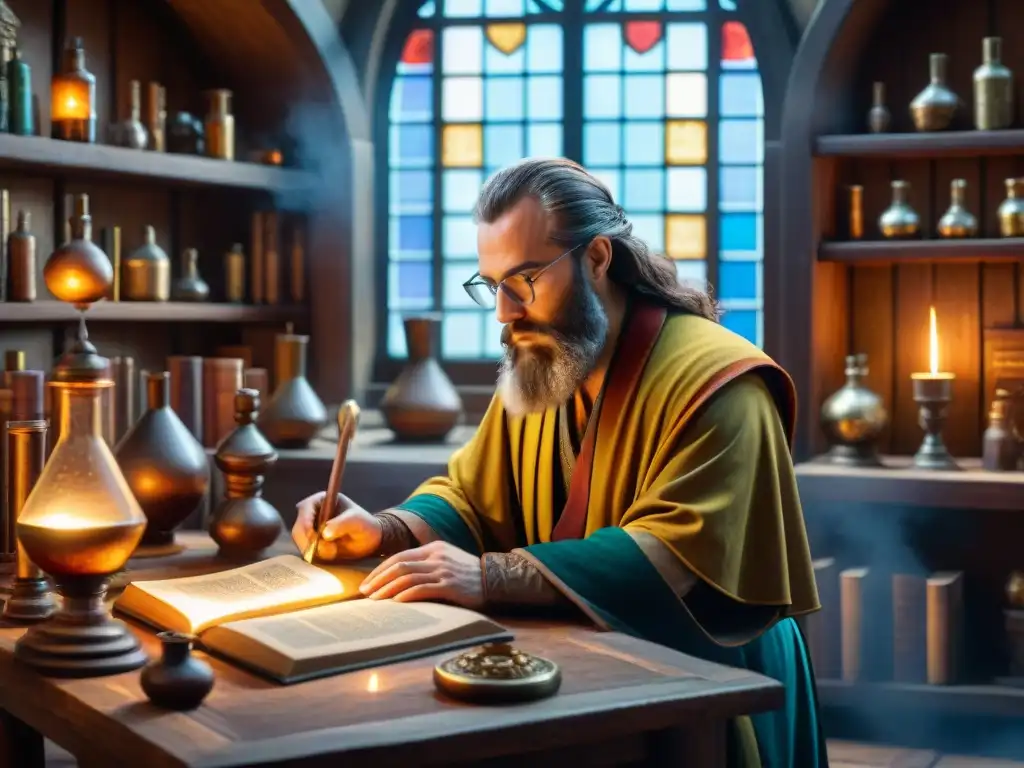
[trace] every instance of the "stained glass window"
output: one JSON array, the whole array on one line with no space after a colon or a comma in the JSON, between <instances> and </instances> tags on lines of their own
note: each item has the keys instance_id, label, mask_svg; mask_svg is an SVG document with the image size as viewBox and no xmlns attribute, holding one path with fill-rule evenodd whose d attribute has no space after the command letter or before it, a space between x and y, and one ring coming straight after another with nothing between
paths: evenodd
<instances>
[{"instance_id":1,"label":"stained glass window","mask_svg":"<svg viewBox=\"0 0 1024 768\"><path fill-rule=\"evenodd\" d=\"M402 315L430 310L442 313L441 357L450 360L493 360L500 354L499 329L493 314L477 309L460 286L476 269L475 229L470 216L479 188L490 173L523 157L563 155L566 146L579 148L576 158L606 182L635 225L633 231L674 260L680 280L710 281L725 310L723 324L760 345L763 333L763 100L761 82L750 38L735 13L735 0L428 0L420 6L420 23L405 40L391 93L389 117L388 188L389 205L387 303L389 318L386 347L389 357L405 356ZM580 104L578 114L565 114L566 102Z\"/></svg>"}]
</instances>

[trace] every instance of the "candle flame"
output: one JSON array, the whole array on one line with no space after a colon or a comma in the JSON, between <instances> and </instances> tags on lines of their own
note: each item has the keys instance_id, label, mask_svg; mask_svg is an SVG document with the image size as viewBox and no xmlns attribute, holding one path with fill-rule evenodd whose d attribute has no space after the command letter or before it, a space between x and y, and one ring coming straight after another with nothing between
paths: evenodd
<instances>
[{"instance_id":1,"label":"candle flame","mask_svg":"<svg viewBox=\"0 0 1024 768\"><path fill-rule=\"evenodd\" d=\"M934 375L939 372L939 350L936 312L934 306L930 306L930 311L929 346L930 372Z\"/></svg>"}]
</instances>

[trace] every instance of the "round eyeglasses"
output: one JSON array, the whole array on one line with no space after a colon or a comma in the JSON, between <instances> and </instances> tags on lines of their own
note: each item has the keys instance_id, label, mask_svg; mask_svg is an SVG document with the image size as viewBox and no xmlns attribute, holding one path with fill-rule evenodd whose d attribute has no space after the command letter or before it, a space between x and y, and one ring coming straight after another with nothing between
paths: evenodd
<instances>
[{"instance_id":1,"label":"round eyeglasses","mask_svg":"<svg viewBox=\"0 0 1024 768\"><path fill-rule=\"evenodd\" d=\"M477 273L462 285L475 304L492 311L496 307L499 288L510 299L523 306L528 306L535 301L536 295L534 286L541 276L561 260L581 247L581 243L564 252L547 264L537 269L531 267L523 271L514 273L495 283Z\"/></svg>"}]
</instances>

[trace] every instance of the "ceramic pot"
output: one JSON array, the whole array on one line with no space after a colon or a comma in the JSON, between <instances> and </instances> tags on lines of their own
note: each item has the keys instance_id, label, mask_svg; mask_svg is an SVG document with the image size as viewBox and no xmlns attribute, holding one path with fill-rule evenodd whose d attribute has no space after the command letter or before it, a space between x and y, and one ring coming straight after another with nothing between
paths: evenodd
<instances>
[{"instance_id":1,"label":"ceramic pot","mask_svg":"<svg viewBox=\"0 0 1024 768\"><path fill-rule=\"evenodd\" d=\"M143 691L153 704L166 709L183 711L197 708L211 691L215 680L213 671L208 664L192 655L193 636L174 632L162 632L157 635L162 644L162 656L148 664L141 672L140 683Z\"/></svg>"},{"instance_id":2,"label":"ceramic pot","mask_svg":"<svg viewBox=\"0 0 1024 768\"><path fill-rule=\"evenodd\" d=\"M141 547L165 547L174 545L174 531L199 505L208 490L210 479L209 466L205 450L169 405L169 372L147 373L147 409L115 447L115 456L128 484L147 518L147 527L141 543Z\"/></svg>"},{"instance_id":3,"label":"ceramic pot","mask_svg":"<svg viewBox=\"0 0 1024 768\"><path fill-rule=\"evenodd\" d=\"M460 421L463 411L462 401L456 389L433 355L432 338L439 321L433 317L413 317L405 319L404 324L408 353L408 363L386 392L380 404L380 409L388 426L400 441L442 441Z\"/></svg>"},{"instance_id":4,"label":"ceramic pot","mask_svg":"<svg viewBox=\"0 0 1024 768\"><path fill-rule=\"evenodd\" d=\"M327 411L306 377L308 336L286 333L277 335L275 343L275 390L265 409L261 412L257 423L262 433L275 447L288 448L305 448L327 423Z\"/></svg>"},{"instance_id":5,"label":"ceramic pot","mask_svg":"<svg viewBox=\"0 0 1024 768\"><path fill-rule=\"evenodd\" d=\"M172 290L172 297L177 301L205 301L209 299L210 291L209 285L203 280L198 271L198 251L194 248L188 248L182 253L181 268L181 276L175 280Z\"/></svg>"}]
</instances>

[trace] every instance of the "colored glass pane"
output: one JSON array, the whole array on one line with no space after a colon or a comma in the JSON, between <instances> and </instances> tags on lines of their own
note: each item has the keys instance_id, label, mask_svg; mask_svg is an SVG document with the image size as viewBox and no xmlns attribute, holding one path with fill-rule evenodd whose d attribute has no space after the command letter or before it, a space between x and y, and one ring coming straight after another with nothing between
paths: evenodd
<instances>
[{"instance_id":1,"label":"colored glass pane","mask_svg":"<svg viewBox=\"0 0 1024 768\"><path fill-rule=\"evenodd\" d=\"M433 249L433 220L431 216L424 216L402 216L397 219L396 238L399 252L405 252L409 251L428 252Z\"/></svg>"},{"instance_id":2,"label":"colored glass pane","mask_svg":"<svg viewBox=\"0 0 1024 768\"><path fill-rule=\"evenodd\" d=\"M388 316L388 324L387 347L389 356L398 359L403 359L407 357L407 348L404 335L403 316L402 312L397 312L391 311Z\"/></svg>"},{"instance_id":3,"label":"colored glass pane","mask_svg":"<svg viewBox=\"0 0 1024 768\"><path fill-rule=\"evenodd\" d=\"M589 167L612 166L619 165L622 160L621 144L622 134L621 125L617 122L586 122L583 128L583 164Z\"/></svg>"},{"instance_id":4,"label":"colored glass pane","mask_svg":"<svg viewBox=\"0 0 1024 768\"><path fill-rule=\"evenodd\" d=\"M634 12L655 12L663 9L663 0L624 0L624 10Z\"/></svg>"},{"instance_id":5,"label":"colored glass pane","mask_svg":"<svg viewBox=\"0 0 1024 768\"><path fill-rule=\"evenodd\" d=\"M718 0L721 9L727 11L736 11L737 7L736 0Z\"/></svg>"},{"instance_id":6,"label":"colored glass pane","mask_svg":"<svg viewBox=\"0 0 1024 768\"><path fill-rule=\"evenodd\" d=\"M724 166L720 169L719 192L720 199L719 203L722 211L760 211L763 207L763 201L761 191L763 184L763 174L760 168L756 166Z\"/></svg>"},{"instance_id":7,"label":"colored glass pane","mask_svg":"<svg viewBox=\"0 0 1024 768\"><path fill-rule=\"evenodd\" d=\"M720 242L720 248L724 251L756 251L758 246L757 215L753 213L723 213L719 216Z\"/></svg>"},{"instance_id":8,"label":"colored glass pane","mask_svg":"<svg viewBox=\"0 0 1024 768\"><path fill-rule=\"evenodd\" d=\"M470 214L474 208L479 191L483 181L483 176L481 170L459 169L457 170L445 170L442 181L443 197L443 209L446 213L450 212Z\"/></svg>"},{"instance_id":9,"label":"colored glass pane","mask_svg":"<svg viewBox=\"0 0 1024 768\"><path fill-rule=\"evenodd\" d=\"M430 76L410 75L404 75L396 78L392 91L390 105L390 111L392 122L415 122L431 120L433 115L433 81Z\"/></svg>"},{"instance_id":10,"label":"colored glass pane","mask_svg":"<svg viewBox=\"0 0 1024 768\"><path fill-rule=\"evenodd\" d=\"M443 33L442 69L445 75L474 75L482 73L483 64L484 34L482 29L478 26L460 26L446 28Z\"/></svg>"},{"instance_id":11,"label":"colored glass pane","mask_svg":"<svg viewBox=\"0 0 1024 768\"><path fill-rule=\"evenodd\" d=\"M707 252L707 237L705 217L701 216L680 214L673 214L665 218L665 238L667 255L674 259L705 259Z\"/></svg>"},{"instance_id":12,"label":"colored glass pane","mask_svg":"<svg viewBox=\"0 0 1024 768\"><path fill-rule=\"evenodd\" d=\"M677 280L681 283L686 284L694 284L700 288L704 288L707 280L707 266L705 261L701 260L677 261L672 262L676 269Z\"/></svg>"},{"instance_id":13,"label":"colored glass pane","mask_svg":"<svg viewBox=\"0 0 1024 768\"><path fill-rule=\"evenodd\" d=\"M665 124L661 121L636 121L626 123L624 129L624 161L627 165L636 166L665 166Z\"/></svg>"},{"instance_id":14,"label":"colored glass pane","mask_svg":"<svg viewBox=\"0 0 1024 768\"><path fill-rule=\"evenodd\" d=\"M528 71L535 74L548 73L562 73L564 57L563 50L563 31L560 26L552 24L535 24L530 27L527 45L527 67Z\"/></svg>"},{"instance_id":15,"label":"colored glass pane","mask_svg":"<svg viewBox=\"0 0 1024 768\"><path fill-rule=\"evenodd\" d=\"M621 77L617 75L585 75L584 80L584 118L619 118L622 114L621 85Z\"/></svg>"},{"instance_id":16,"label":"colored glass pane","mask_svg":"<svg viewBox=\"0 0 1024 768\"><path fill-rule=\"evenodd\" d=\"M754 261L732 261L719 264L718 294L720 299L726 303L731 300L757 300L760 296L759 284L760 280L758 263Z\"/></svg>"},{"instance_id":17,"label":"colored glass pane","mask_svg":"<svg viewBox=\"0 0 1024 768\"><path fill-rule=\"evenodd\" d=\"M633 213L626 211L633 226L633 234L645 241L653 252L665 252L665 217L660 214Z\"/></svg>"},{"instance_id":18,"label":"colored glass pane","mask_svg":"<svg viewBox=\"0 0 1024 768\"><path fill-rule=\"evenodd\" d=\"M463 287L464 283L473 277L477 270L478 263L475 259L459 261L446 260L443 269L443 279L442 304L444 308L469 309L476 306Z\"/></svg>"},{"instance_id":19,"label":"colored glass pane","mask_svg":"<svg viewBox=\"0 0 1024 768\"><path fill-rule=\"evenodd\" d=\"M621 6L622 0L586 0L585 7L585 12L598 12L617 11L621 10Z\"/></svg>"},{"instance_id":20,"label":"colored glass pane","mask_svg":"<svg viewBox=\"0 0 1024 768\"><path fill-rule=\"evenodd\" d=\"M665 114L665 95L664 76L660 74L629 74L624 77L624 115L627 119L642 118L662 118Z\"/></svg>"},{"instance_id":21,"label":"colored glass pane","mask_svg":"<svg viewBox=\"0 0 1024 768\"><path fill-rule=\"evenodd\" d=\"M755 72L726 72L721 75L719 82L719 108L721 116L730 117L762 117L764 112L762 84L759 74Z\"/></svg>"},{"instance_id":22,"label":"colored glass pane","mask_svg":"<svg viewBox=\"0 0 1024 768\"><path fill-rule=\"evenodd\" d=\"M744 120L722 119L719 124L719 155L721 162L728 164L759 164L763 162L763 124L761 120Z\"/></svg>"},{"instance_id":23,"label":"colored glass pane","mask_svg":"<svg viewBox=\"0 0 1024 768\"><path fill-rule=\"evenodd\" d=\"M664 208L665 194L665 173L663 169L626 169L623 175L624 189L621 203L625 209L631 212L659 212Z\"/></svg>"},{"instance_id":24,"label":"colored glass pane","mask_svg":"<svg viewBox=\"0 0 1024 768\"><path fill-rule=\"evenodd\" d=\"M445 313L442 322L442 353L444 357L452 359L478 359L482 357L484 348L483 319L483 313L478 311L453 311Z\"/></svg>"},{"instance_id":25,"label":"colored glass pane","mask_svg":"<svg viewBox=\"0 0 1024 768\"><path fill-rule=\"evenodd\" d=\"M721 43L723 64L746 65L752 64L755 60L753 46L745 25L737 21L726 21L722 26L722 38Z\"/></svg>"},{"instance_id":26,"label":"colored glass pane","mask_svg":"<svg viewBox=\"0 0 1024 768\"><path fill-rule=\"evenodd\" d=\"M445 122L461 122L478 121L483 118L483 80L479 77L447 77L443 79L442 92L442 114Z\"/></svg>"},{"instance_id":27,"label":"colored glass pane","mask_svg":"<svg viewBox=\"0 0 1024 768\"><path fill-rule=\"evenodd\" d=\"M622 58L623 48L621 26L614 23L592 23L586 25L584 29L584 70L588 72L611 71L619 71L623 68Z\"/></svg>"},{"instance_id":28,"label":"colored glass pane","mask_svg":"<svg viewBox=\"0 0 1024 768\"><path fill-rule=\"evenodd\" d=\"M670 120L665 123L665 162L669 165L703 165L707 160L707 124L699 121L684 121Z\"/></svg>"},{"instance_id":29,"label":"colored glass pane","mask_svg":"<svg viewBox=\"0 0 1024 768\"><path fill-rule=\"evenodd\" d=\"M560 120L562 116L563 98L563 81L561 77L541 76L535 76L528 79L528 115L531 120Z\"/></svg>"},{"instance_id":30,"label":"colored glass pane","mask_svg":"<svg viewBox=\"0 0 1024 768\"><path fill-rule=\"evenodd\" d=\"M483 163L483 151L482 128L481 124L450 124L444 126L442 133L442 164L447 167L480 167Z\"/></svg>"},{"instance_id":31,"label":"colored glass pane","mask_svg":"<svg viewBox=\"0 0 1024 768\"><path fill-rule=\"evenodd\" d=\"M623 25L623 37L631 49L637 53L642 54L649 52L662 38L662 22L646 20L630 21Z\"/></svg>"},{"instance_id":32,"label":"colored glass pane","mask_svg":"<svg viewBox=\"0 0 1024 768\"><path fill-rule=\"evenodd\" d=\"M707 90L707 75L703 73L674 73L667 74L665 81L666 114L670 117L696 117L703 118L707 116L708 107Z\"/></svg>"},{"instance_id":33,"label":"colored glass pane","mask_svg":"<svg viewBox=\"0 0 1024 768\"><path fill-rule=\"evenodd\" d=\"M434 0L428 0L422 4L418 11L418 15L422 18L429 18L434 16L436 9Z\"/></svg>"},{"instance_id":34,"label":"colored glass pane","mask_svg":"<svg viewBox=\"0 0 1024 768\"><path fill-rule=\"evenodd\" d=\"M707 173L704 167L672 167L667 170L667 210L675 212L696 212L703 213L707 206Z\"/></svg>"},{"instance_id":35,"label":"colored glass pane","mask_svg":"<svg viewBox=\"0 0 1024 768\"><path fill-rule=\"evenodd\" d=\"M563 155L563 129L560 123L549 124L539 123L529 124L526 156L535 157L557 157Z\"/></svg>"},{"instance_id":36,"label":"colored glass pane","mask_svg":"<svg viewBox=\"0 0 1024 768\"><path fill-rule=\"evenodd\" d=\"M457 215L446 215L443 220L443 252L445 258L453 257L458 258L475 258L477 254L477 248L476 227L471 216Z\"/></svg>"},{"instance_id":37,"label":"colored glass pane","mask_svg":"<svg viewBox=\"0 0 1024 768\"><path fill-rule=\"evenodd\" d=\"M389 307L396 309L425 309L432 303L432 264L428 261L404 261L402 262L392 262L389 267Z\"/></svg>"},{"instance_id":38,"label":"colored glass pane","mask_svg":"<svg viewBox=\"0 0 1024 768\"><path fill-rule=\"evenodd\" d=\"M760 329L762 324L761 313L755 310L726 310L722 317L722 325L741 336L756 344L760 344Z\"/></svg>"},{"instance_id":39,"label":"colored glass pane","mask_svg":"<svg viewBox=\"0 0 1024 768\"><path fill-rule=\"evenodd\" d=\"M682 71L688 70L703 71L708 67L708 39L707 25L702 22L674 22L667 25L667 34L668 66L669 70Z\"/></svg>"},{"instance_id":40,"label":"colored glass pane","mask_svg":"<svg viewBox=\"0 0 1024 768\"><path fill-rule=\"evenodd\" d=\"M666 10L671 11L691 11L693 12L706 10L707 5L706 0L667 0Z\"/></svg>"},{"instance_id":41,"label":"colored glass pane","mask_svg":"<svg viewBox=\"0 0 1024 768\"><path fill-rule=\"evenodd\" d=\"M390 190L390 212L394 214L413 213L428 214L432 212L433 190L433 172L423 170L399 170L390 172L389 184Z\"/></svg>"},{"instance_id":42,"label":"colored glass pane","mask_svg":"<svg viewBox=\"0 0 1024 768\"><path fill-rule=\"evenodd\" d=\"M485 15L488 17L519 17L523 15L525 11L525 4L524 0L485 0Z\"/></svg>"},{"instance_id":43,"label":"colored glass pane","mask_svg":"<svg viewBox=\"0 0 1024 768\"><path fill-rule=\"evenodd\" d=\"M409 167L425 167L433 164L434 158L434 141L433 126L429 124L398 124L392 126L390 133L389 160L394 166Z\"/></svg>"},{"instance_id":44,"label":"colored glass pane","mask_svg":"<svg viewBox=\"0 0 1024 768\"><path fill-rule=\"evenodd\" d=\"M564 10L564 0L527 0L527 13L556 13Z\"/></svg>"},{"instance_id":45,"label":"colored glass pane","mask_svg":"<svg viewBox=\"0 0 1024 768\"><path fill-rule=\"evenodd\" d=\"M483 16L483 0L444 0L443 5L444 15L449 18L475 18Z\"/></svg>"},{"instance_id":46,"label":"colored glass pane","mask_svg":"<svg viewBox=\"0 0 1024 768\"><path fill-rule=\"evenodd\" d=\"M518 121L524 118L524 81L522 77L515 77L487 78L485 82L484 95L484 118L488 121Z\"/></svg>"},{"instance_id":47,"label":"colored glass pane","mask_svg":"<svg viewBox=\"0 0 1024 768\"><path fill-rule=\"evenodd\" d=\"M497 23L486 26L486 39L503 54L508 55L518 50L526 40L527 28L524 23Z\"/></svg>"},{"instance_id":48,"label":"colored glass pane","mask_svg":"<svg viewBox=\"0 0 1024 768\"><path fill-rule=\"evenodd\" d=\"M406 41L400 58L401 64L412 65L423 65L433 63L433 31L428 29L419 29L411 32Z\"/></svg>"},{"instance_id":49,"label":"colored glass pane","mask_svg":"<svg viewBox=\"0 0 1024 768\"><path fill-rule=\"evenodd\" d=\"M498 124L484 126L484 165L488 168L499 168L514 163L525 156L525 139L523 125Z\"/></svg>"}]
</instances>

